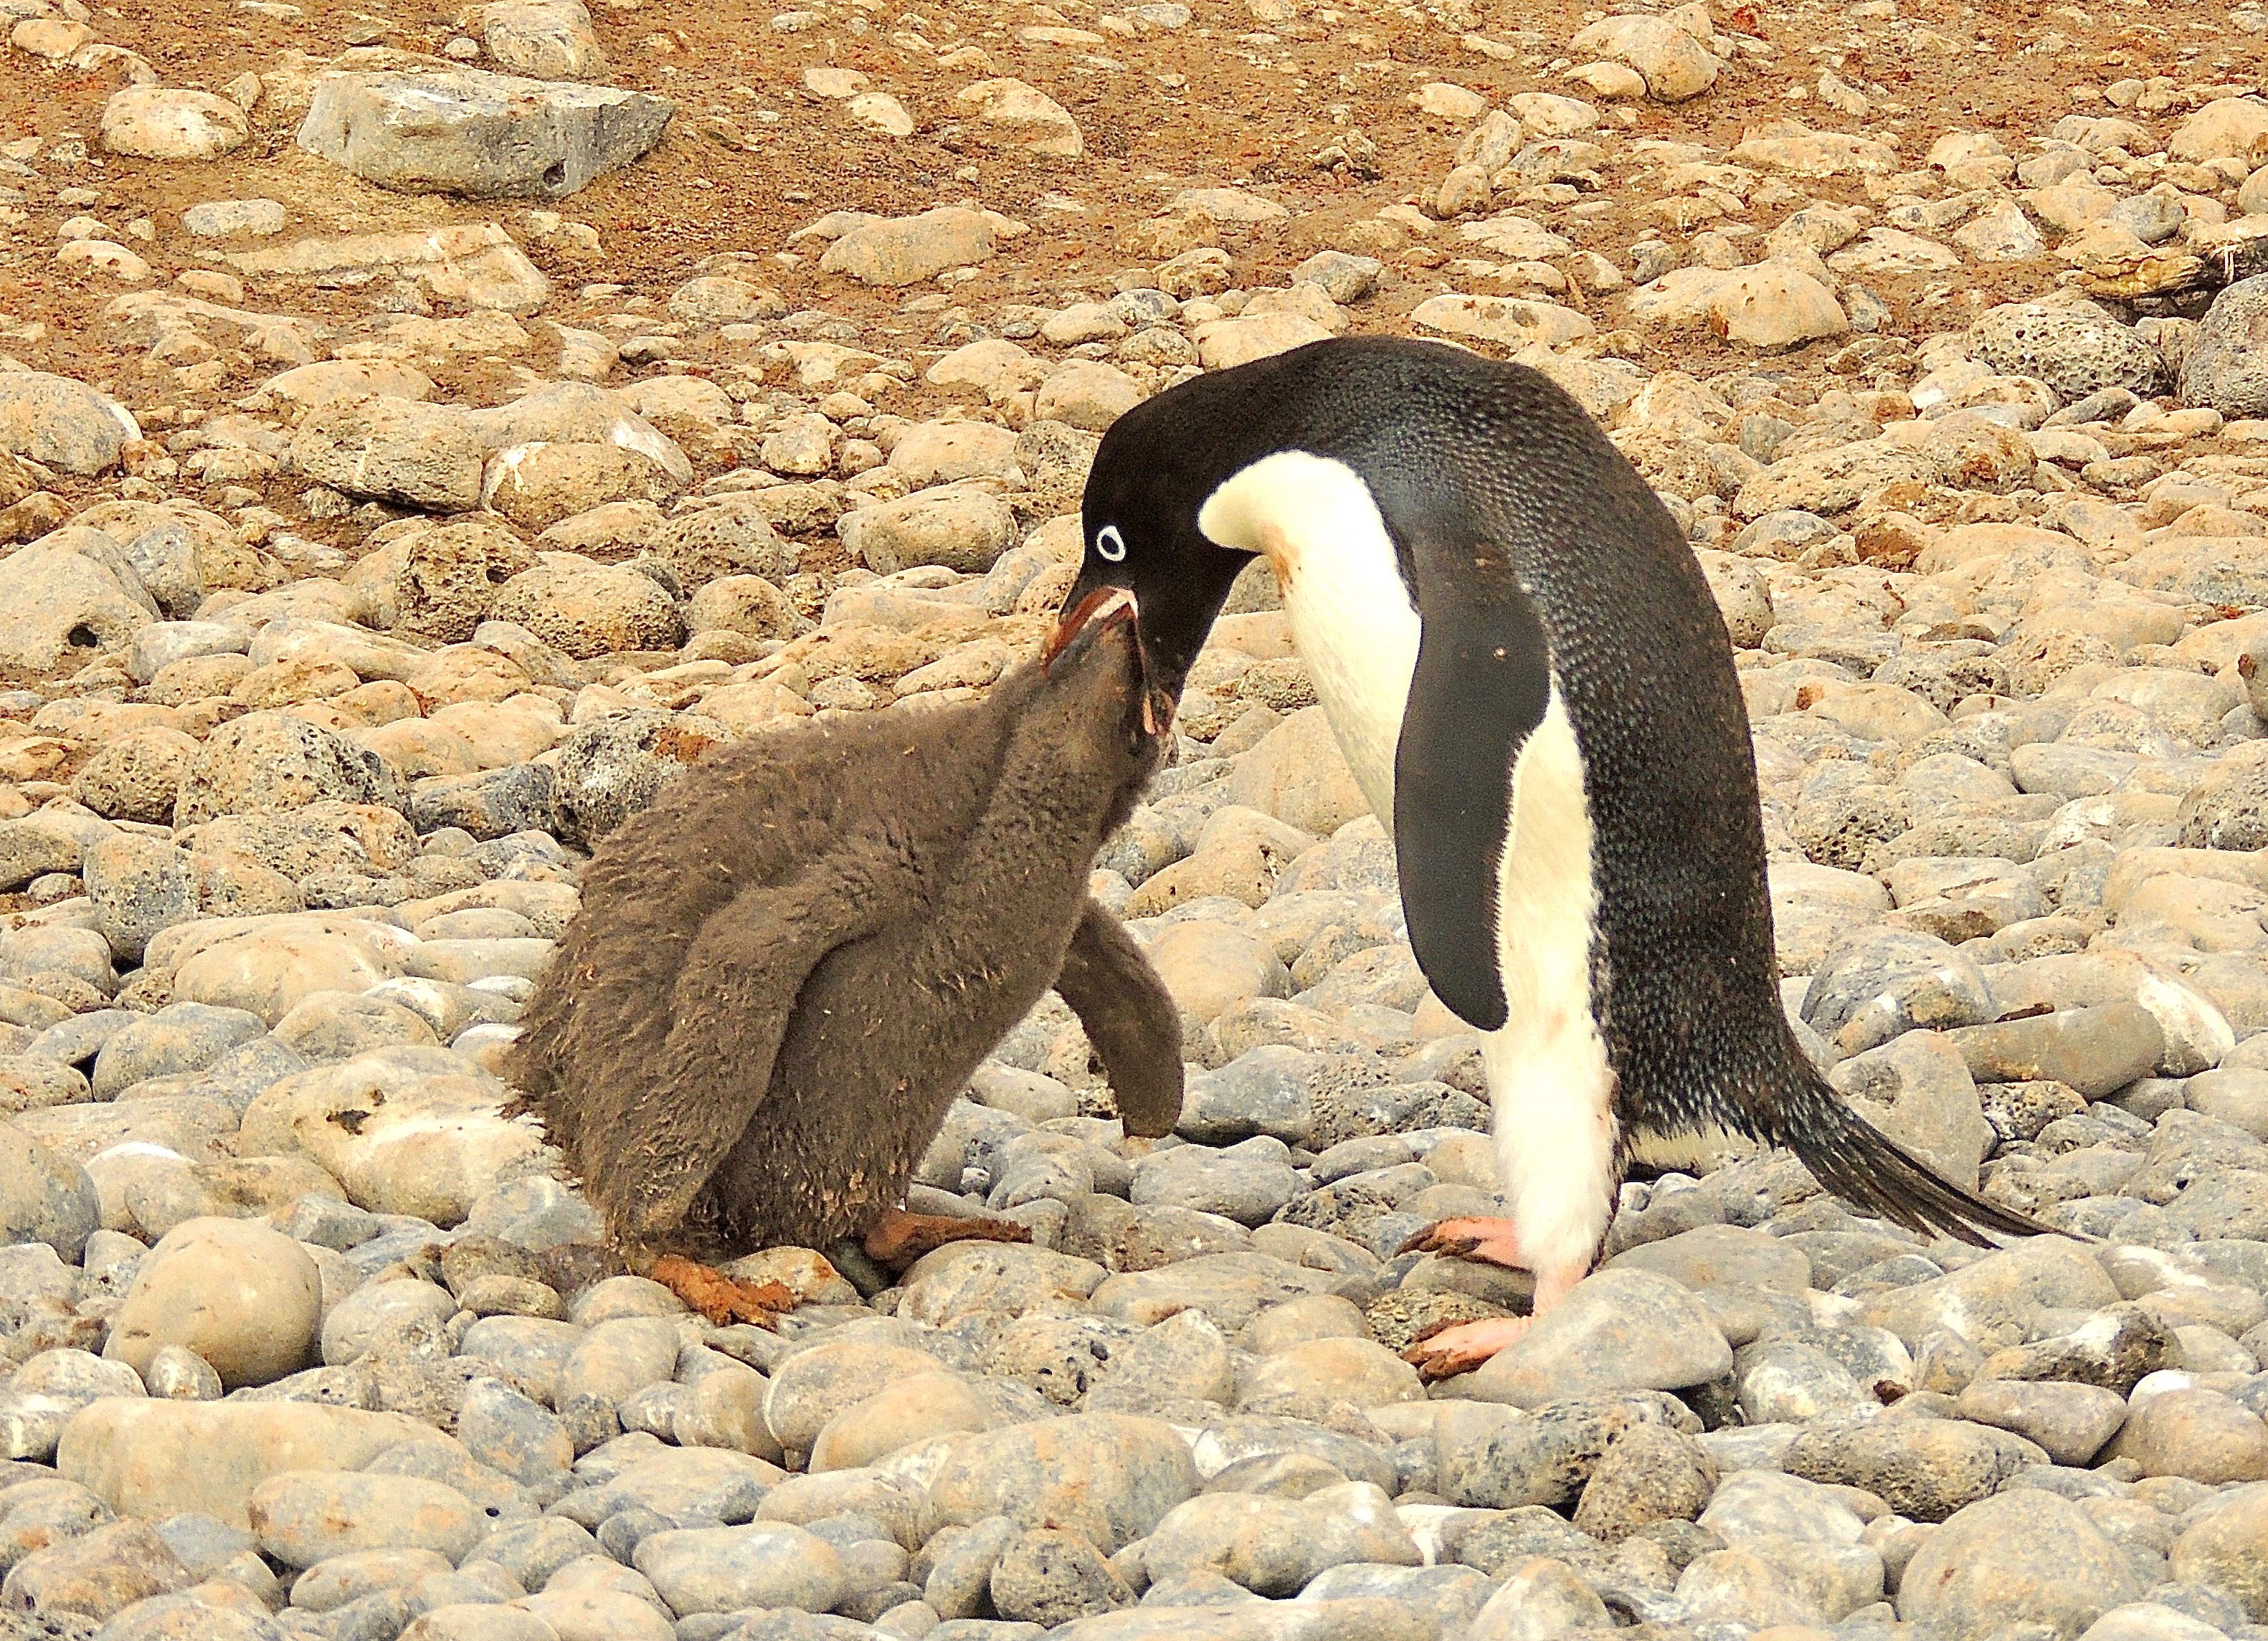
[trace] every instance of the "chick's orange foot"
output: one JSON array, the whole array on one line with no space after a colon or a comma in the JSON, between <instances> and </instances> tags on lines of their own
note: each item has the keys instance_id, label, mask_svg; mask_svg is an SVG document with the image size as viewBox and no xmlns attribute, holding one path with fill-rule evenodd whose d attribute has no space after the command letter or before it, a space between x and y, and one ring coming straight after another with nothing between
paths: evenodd
<instances>
[{"instance_id":1,"label":"chick's orange foot","mask_svg":"<svg viewBox=\"0 0 2268 1641\"><path fill-rule=\"evenodd\" d=\"M645 1262L641 1274L671 1290L696 1312L718 1327L740 1321L775 1329L778 1315L794 1308L798 1301L792 1291L777 1281L749 1282L735 1279L713 1268L679 1255L660 1255Z\"/></svg>"},{"instance_id":2,"label":"chick's orange foot","mask_svg":"<svg viewBox=\"0 0 2268 1641\"><path fill-rule=\"evenodd\" d=\"M919 1214L892 1208L860 1240L864 1253L878 1264L892 1271L902 1270L927 1254L953 1241L980 1240L1001 1242L1028 1242L1033 1239L1029 1227L1010 1220Z\"/></svg>"}]
</instances>

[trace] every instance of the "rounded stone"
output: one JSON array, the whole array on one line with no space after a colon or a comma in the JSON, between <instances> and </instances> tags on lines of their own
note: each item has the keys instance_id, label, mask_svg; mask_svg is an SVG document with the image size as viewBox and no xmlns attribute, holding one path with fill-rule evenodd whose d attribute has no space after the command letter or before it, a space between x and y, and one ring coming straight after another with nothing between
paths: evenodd
<instances>
[{"instance_id":1,"label":"rounded stone","mask_svg":"<svg viewBox=\"0 0 2268 1641\"><path fill-rule=\"evenodd\" d=\"M250 126L245 112L234 103L208 92L148 85L129 85L111 95L101 114L102 145L113 153L136 158L162 160L209 160L232 152L247 140Z\"/></svg>"},{"instance_id":2,"label":"rounded stone","mask_svg":"<svg viewBox=\"0 0 2268 1641\"><path fill-rule=\"evenodd\" d=\"M420 1548L352 1550L328 1556L307 1568L291 1586L291 1605L314 1613L328 1613L379 1590L405 1589L429 1576L453 1571L453 1564L435 1550Z\"/></svg>"},{"instance_id":3,"label":"rounded stone","mask_svg":"<svg viewBox=\"0 0 2268 1641\"><path fill-rule=\"evenodd\" d=\"M220 1377L202 1357L178 1344L165 1344L155 1350L141 1371L147 1394L151 1397L174 1401L208 1402L218 1400L225 1393Z\"/></svg>"},{"instance_id":4,"label":"rounded stone","mask_svg":"<svg viewBox=\"0 0 2268 1641\"><path fill-rule=\"evenodd\" d=\"M1060 1527L1078 1534L1111 1555L1148 1532L1173 1507L1197 1491L1197 1480L1188 1446L1168 1424L1149 1419L1112 1415L1074 1415L969 1437L949 1454L931 1487L927 1520L930 1529L1004 1514L1028 1527Z\"/></svg>"},{"instance_id":5,"label":"rounded stone","mask_svg":"<svg viewBox=\"0 0 2268 1641\"><path fill-rule=\"evenodd\" d=\"M198 743L180 731L152 725L105 742L72 780L73 795L97 813L112 819L149 823L170 823L180 789L195 758Z\"/></svg>"},{"instance_id":6,"label":"rounded stone","mask_svg":"<svg viewBox=\"0 0 2268 1641\"><path fill-rule=\"evenodd\" d=\"M1576 1394L1634 1389L1676 1390L1708 1383L1728 1373L1734 1365L1732 1349L1700 1302L1679 1282L1646 1269L1610 1269L1594 1276L1473 1374L1467 1395L1529 1409Z\"/></svg>"},{"instance_id":7,"label":"rounded stone","mask_svg":"<svg viewBox=\"0 0 2268 1641\"><path fill-rule=\"evenodd\" d=\"M182 1000L129 1025L106 1041L97 1057L92 1084L97 1098L111 1098L142 1080L209 1066L232 1049L264 1034L261 1018L247 1011Z\"/></svg>"},{"instance_id":8,"label":"rounded stone","mask_svg":"<svg viewBox=\"0 0 2268 1641\"><path fill-rule=\"evenodd\" d=\"M2170 1559L2175 1578L2225 1589L2241 1603L2248 1617L2255 1623L2268 1623L2268 1490L2251 1488L2236 1490L2187 1527L2172 1546Z\"/></svg>"},{"instance_id":9,"label":"rounded stone","mask_svg":"<svg viewBox=\"0 0 2268 1641\"><path fill-rule=\"evenodd\" d=\"M991 1409L976 1384L956 1372L921 1372L899 1380L836 1415L819 1432L811 1446L808 1468L813 1474L866 1466L898 1450L938 1435L989 1429L996 1421Z\"/></svg>"},{"instance_id":10,"label":"rounded stone","mask_svg":"<svg viewBox=\"0 0 2268 1641\"><path fill-rule=\"evenodd\" d=\"M0 375L0 448L75 474L92 475L117 464L127 444L142 437L139 424L123 406L92 386L71 378L31 370ZM146 606L137 608L135 626L154 616L155 610Z\"/></svg>"},{"instance_id":11,"label":"rounded stone","mask_svg":"<svg viewBox=\"0 0 2268 1641\"><path fill-rule=\"evenodd\" d=\"M269 1024L282 1020L303 998L318 992L362 992L390 977L387 968L374 959L367 943L345 936L288 924L256 929L210 945L180 965L174 976L174 994L179 998L252 1013Z\"/></svg>"},{"instance_id":12,"label":"rounded stone","mask_svg":"<svg viewBox=\"0 0 2268 1641\"><path fill-rule=\"evenodd\" d=\"M735 1611L750 1608L790 1608L817 1614L830 1611L843 1598L846 1579L843 1560L835 1547L799 1527L765 1521L747 1526L661 1531L640 1539L631 1560L676 1615Z\"/></svg>"},{"instance_id":13,"label":"rounded stone","mask_svg":"<svg viewBox=\"0 0 2268 1641\"><path fill-rule=\"evenodd\" d=\"M11 1123L0 1122L0 1245L26 1242L46 1243L68 1262L77 1263L88 1239L101 1222L96 1187L85 1168Z\"/></svg>"},{"instance_id":14,"label":"rounded stone","mask_svg":"<svg viewBox=\"0 0 2268 1641\"><path fill-rule=\"evenodd\" d=\"M2181 397L2187 405L2215 408L2228 419L2268 417L2268 275L2257 275L2229 284L2219 292L2199 323L2180 375Z\"/></svg>"},{"instance_id":15,"label":"rounded stone","mask_svg":"<svg viewBox=\"0 0 2268 1641\"><path fill-rule=\"evenodd\" d=\"M416 1278L401 1278L365 1284L331 1306L323 1319L320 1336L322 1358L327 1365L345 1365L355 1362L405 1324L418 1321L444 1321L459 1309L456 1299L446 1290Z\"/></svg>"},{"instance_id":16,"label":"rounded stone","mask_svg":"<svg viewBox=\"0 0 2268 1641\"><path fill-rule=\"evenodd\" d=\"M1788 1473L1822 1483L1864 1487L1882 1496L1896 1510L1918 1520L1940 1521L1989 1494L2027 1462L2037 1462L2027 1443L2007 1434L1962 1421L1914 1417L1852 1424L1815 1424L1800 1433L1781 1461Z\"/></svg>"},{"instance_id":17,"label":"rounded stone","mask_svg":"<svg viewBox=\"0 0 2268 1641\"><path fill-rule=\"evenodd\" d=\"M1366 1407L1425 1400L1425 1389L1415 1368L1394 1352L1367 1338L1328 1336L1290 1343L1257 1362L1245 1384L1244 1400L1256 1401L1267 1396L1307 1394Z\"/></svg>"},{"instance_id":18,"label":"rounded stone","mask_svg":"<svg viewBox=\"0 0 2268 1641\"><path fill-rule=\"evenodd\" d=\"M1593 1587L1563 1560L1535 1556L1517 1564L1471 1623L1464 1641L1554 1641L1559 1637L1611 1629L1612 1616Z\"/></svg>"},{"instance_id":19,"label":"rounded stone","mask_svg":"<svg viewBox=\"0 0 2268 1641\"><path fill-rule=\"evenodd\" d=\"M757 575L733 575L720 578L695 591L686 605L686 625L694 633L718 630L734 631L756 639L792 637L797 614L792 603L775 584Z\"/></svg>"},{"instance_id":20,"label":"rounded stone","mask_svg":"<svg viewBox=\"0 0 2268 1641\"><path fill-rule=\"evenodd\" d=\"M763 1412L771 1432L784 1449L810 1452L822 1429L842 1411L877 1395L895 1381L938 1372L945 1365L925 1351L879 1341L845 1339L815 1345L790 1358L772 1375Z\"/></svg>"},{"instance_id":21,"label":"rounded stone","mask_svg":"<svg viewBox=\"0 0 2268 1641\"><path fill-rule=\"evenodd\" d=\"M1981 1637L2006 1625L2043 1624L2065 1636L2074 1636L2108 1609L2140 1599L2142 1592L2126 1553L2075 1505L2045 1491L2020 1489L1979 1500L1958 1512L1926 1539L1907 1566L1897 1587L1896 1609L1901 1620L1959 1635Z\"/></svg>"},{"instance_id":22,"label":"rounded stone","mask_svg":"<svg viewBox=\"0 0 2268 1641\"><path fill-rule=\"evenodd\" d=\"M401 1631L398 1641L565 1641L558 1630L540 1615L516 1607L483 1602L454 1602L429 1609L416 1618Z\"/></svg>"},{"instance_id":23,"label":"rounded stone","mask_svg":"<svg viewBox=\"0 0 2268 1641\"><path fill-rule=\"evenodd\" d=\"M435 1551L454 1566L476 1544L490 1525L482 1512L454 1488L418 1476L336 1471L290 1471L270 1477L252 1490L247 1506L250 1526L264 1553L288 1566L307 1568L335 1556L360 1550L423 1549Z\"/></svg>"},{"instance_id":24,"label":"rounded stone","mask_svg":"<svg viewBox=\"0 0 2268 1641\"><path fill-rule=\"evenodd\" d=\"M105 1355L143 1371L163 1345L180 1345L209 1363L227 1388L265 1384L306 1365L314 1347L322 1286L316 1265L299 1244L265 1225L239 1219L202 1218L188 1220L169 1232L143 1261L124 1303L114 1318Z\"/></svg>"},{"instance_id":25,"label":"rounded stone","mask_svg":"<svg viewBox=\"0 0 2268 1641\"><path fill-rule=\"evenodd\" d=\"M512 578L497 591L490 610L490 618L517 623L573 659L587 659L621 651L674 649L682 636L683 623L670 595L655 579L628 567L558 563L546 560Z\"/></svg>"},{"instance_id":26,"label":"rounded stone","mask_svg":"<svg viewBox=\"0 0 2268 1641\"><path fill-rule=\"evenodd\" d=\"M2256 1414L2217 1390L2185 1387L2139 1400L2120 1435L2115 1453L2139 1463L2146 1476L2181 1476L2211 1485L2268 1480L2268 1425Z\"/></svg>"},{"instance_id":27,"label":"rounded stone","mask_svg":"<svg viewBox=\"0 0 2268 1641\"><path fill-rule=\"evenodd\" d=\"M394 776L381 757L306 719L276 710L250 713L222 725L208 738L181 785L173 818L175 828L192 827L230 813L283 813L328 798L353 804L396 804L400 798Z\"/></svg>"},{"instance_id":28,"label":"rounded stone","mask_svg":"<svg viewBox=\"0 0 2268 1641\"><path fill-rule=\"evenodd\" d=\"M2040 1445L2058 1464L2086 1466L2127 1420L2126 1400L2113 1390L2086 1384L1979 1379L1960 1392L1958 1408L1962 1417L2012 1431Z\"/></svg>"},{"instance_id":29,"label":"rounded stone","mask_svg":"<svg viewBox=\"0 0 2268 1641\"><path fill-rule=\"evenodd\" d=\"M1585 1486L1573 1519L1577 1528L1609 1543L1616 1542L1660 1521L1691 1521L1709 1503L1718 1482L1717 1467L1692 1438L1662 1425L1639 1424L1628 1431L1610 1446Z\"/></svg>"},{"instance_id":30,"label":"rounded stone","mask_svg":"<svg viewBox=\"0 0 2268 1641\"><path fill-rule=\"evenodd\" d=\"M1858 933L1830 951L1815 973L1800 1006L1803 1019L1847 1056L1880 1045L1913 1027L1956 1027L1992 1020L1999 1012L1984 976L1972 960L1935 937L1904 930L1878 928Z\"/></svg>"},{"instance_id":31,"label":"rounded stone","mask_svg":"<svg viewBox=\"0 0 2268 1641\"><path fill-rule=\"evenodd\" d=\"M673 1380L680 1345L676 1324L666 1317L622 1316L593 1325L575 1346L561 1371L556 1406L583 1396L593 1396L615 1403L646 1387Z\"/></svg>"}]
</instances>

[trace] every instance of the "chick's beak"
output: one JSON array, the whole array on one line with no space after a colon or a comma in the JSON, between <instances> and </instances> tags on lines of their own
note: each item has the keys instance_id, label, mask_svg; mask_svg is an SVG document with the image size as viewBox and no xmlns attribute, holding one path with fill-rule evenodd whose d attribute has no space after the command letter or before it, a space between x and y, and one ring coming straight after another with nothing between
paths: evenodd
<instances>
[{"instance_id":1,"label":"chick's beak","mask_svg":"<svg viewBox=\"0 0 2268 1641\"><path fill-rule=\"evenodd\" d=\"M1089 633L1097 635L1119 621L1134 621L1138 608L1133 592L1123 588L1105 586L1093 590L1066 614L1048 638L1042 653L1042 672L1049 672L1060 656Z\"/></svg>"},{"instance_id":2,"label":"chick's beak","mask_svg":"<svg viewBox=\"0 0 2268 1641\"><path fill-rule=\"evenodd\" d=\"M1051 632L1042 651L1042 672L1048 673L1059 658L1122 622L1133 624L1136 633L1136 648L1142 669L1139 710L1143 732L1152 739L1162 734L1174 715L1172 697L1150 686L1147 656L1139 638L1138 602L1131 590L1107 585L1092 590L1071 608Z\"/></svg>"}]
</instances>

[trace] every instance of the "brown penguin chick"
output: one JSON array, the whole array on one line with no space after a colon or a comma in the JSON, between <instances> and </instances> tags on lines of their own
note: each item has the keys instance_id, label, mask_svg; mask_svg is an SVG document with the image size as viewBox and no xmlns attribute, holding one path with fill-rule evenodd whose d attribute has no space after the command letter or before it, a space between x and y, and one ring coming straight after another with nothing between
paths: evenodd
<instances>
[{"instance_id":1,"label":"brown penguin chick","mask_svg":"<svg viewBox=\"0 0 2268 1641\"><path fill-rule=\"evenodd\" d=\"M1162 1136L1178 1117L1183 1087L1178 1010L1131 937L1086 891L1094 854L1127 816L1158 762L1172 703L1152 687L1126 595L1114 591L1090 598L1053 636L1043 658L1008 673L983 698L919 710L838 717L765 734L712 754L604 840L583 877L584 901L528 1008L510 1072L630 1262L713 1316L784 1307L784 1292L750 1292L700 1265L781 1242L824 1247L843 1236L862 1236L871 1256L896 1266L959 1234L1024 1239L1019 1225L909 1217L898 1210L914 1168L983 1058L1052 986L1082 1019L1132 1136Z\"/></svg>"}]
</instances>

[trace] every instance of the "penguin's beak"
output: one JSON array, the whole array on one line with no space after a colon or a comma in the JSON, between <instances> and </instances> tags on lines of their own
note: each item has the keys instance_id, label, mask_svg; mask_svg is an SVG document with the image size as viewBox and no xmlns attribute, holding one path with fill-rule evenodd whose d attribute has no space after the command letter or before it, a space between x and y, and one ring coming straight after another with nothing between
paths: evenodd
<instances>
[{"instance_id":1,"label":"penguin's beak","mask_svg":"<svg viewBox=\"0 0 2268 1641\"><path fill-rule=\"evenodd\" d=\"M1172 698L1152 686L1147 655L1140 637L1138 600L1130 589L1103 585L1091 590L1068 612L1049 636L1042 650L1041 662L1044 676L1064 655L1082 651L1103 633L1122 623L1132 627L1139 678L1141 724L1145 733L1154 738L1162 734L1173 717Z\"/></svg>"}]
</instances>

